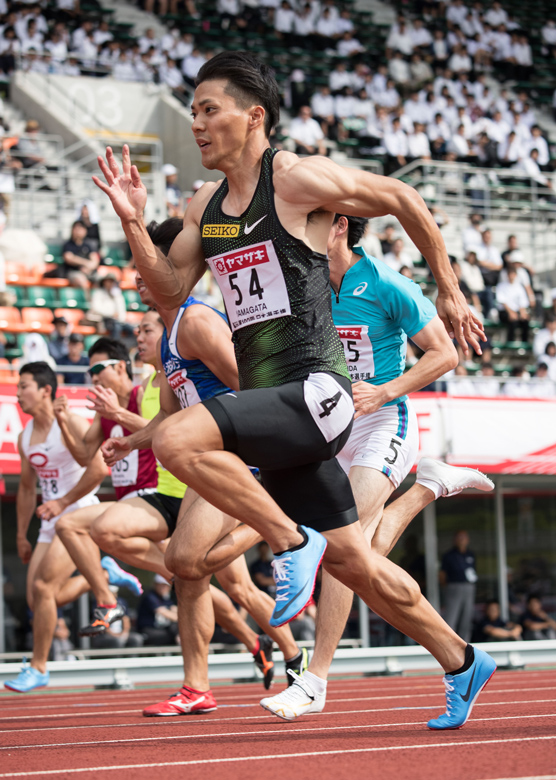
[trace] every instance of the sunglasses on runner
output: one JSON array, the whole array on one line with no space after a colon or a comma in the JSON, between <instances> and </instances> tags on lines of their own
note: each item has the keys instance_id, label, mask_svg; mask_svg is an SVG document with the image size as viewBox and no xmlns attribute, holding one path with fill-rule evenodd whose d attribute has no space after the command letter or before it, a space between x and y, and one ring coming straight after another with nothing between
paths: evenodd
<instances>
[{"instance_id":1,"label":"sunglasses on runner","mask_svg":"<svg viewBox=\"0 0 556 780\"><path fill-rule=\"evenodd\" d=\"M88 372L91 376L98 374L106 368L106 367L116 365L120 363L120 360L111 359L109 360L100 361L94 364L89 368Z\"/></svg>"}]
</instances>

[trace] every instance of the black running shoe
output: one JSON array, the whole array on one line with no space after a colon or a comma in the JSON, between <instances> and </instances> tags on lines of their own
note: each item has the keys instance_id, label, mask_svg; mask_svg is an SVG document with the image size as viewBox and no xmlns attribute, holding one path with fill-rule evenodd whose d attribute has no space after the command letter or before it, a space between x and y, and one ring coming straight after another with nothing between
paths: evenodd
<instances>
[{"instance_id":1,"label":"black running shoe","mask_svg":"<svg viewBox=\"0 0 556 780\"><path fill-rule=\"evenodd\" d=\"M288 683L288 687L294 683L295 679L287 671L291 670L301 678L308 667L308 650L304 647L300 649L299 654L285 663L287 681Z\"/></svg>"},{"instance_id":2,"label":"black running shoe","mask_svg":"<svg viewBox=\"0 0 556 780\"><path fill-rule=\"evenodd\" d=\"M254 655L254 662L263 675L263 682L266 690L270 689L274 674L274 664L272 660L273 644L272 639L265 634L261 634L259 637L259 649Z\"/></svg>"},{"instance_id":3,"label":"black running shoe","mask_svg":"<svg viewBox=\"0 0 556 780\"><path fill-rule=\"evenodd\" d=\"M125 608L118 602L115 606L107 607L97 607L93 613L94 618L91 624L83 627L79 630L79 636L96 636L104 633L111 624L121 619L125 616L126 612Z\"/></svg>"}]
</instances>

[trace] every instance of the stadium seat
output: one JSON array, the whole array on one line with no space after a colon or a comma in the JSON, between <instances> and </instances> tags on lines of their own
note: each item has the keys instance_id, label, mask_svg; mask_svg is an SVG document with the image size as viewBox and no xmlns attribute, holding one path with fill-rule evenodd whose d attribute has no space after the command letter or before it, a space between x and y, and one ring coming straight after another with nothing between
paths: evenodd
<instances>
[{"instance_id":1,"label":"stadium seat","mask_svg":"<svg viewBox=\"0 0 556 780\"><path fill-rule=\"evenodd\" d=\"M40 307L54 308L58 303L57 297L54 289L47 287L32 286L28 288L28 293L27 293L29 302L32 306L37 308Z\"/></svg>"},{"instance_id":2,"label":"stadium seat","mask_svg":"<svg viewBox=\"0 0 556 780\"><path fill-rule=\"evenodd\" d=\"M130 289L124 289L123 293L127 308L128 312L133 311L139 311L143 312L148 310L148 307L142 303L139 295L136 290Z\"/></svg>"},{"instance_id":3,"label":"stadium seat","mask_svg":"<svg viewBox=\"0 0 556 780\"><path fill-rule=\"evenodd\" d=\"M26 331L35 332L39 332L43 334L49 334L54 330L53 321L53 313L49 308L41 307L24 307L21 311L22 320Z\"/></svg>"},{"instance_id":4,"label":"stadium seat","mask_svg":"<svg viewBox=\"0 0 556 780\"><path fill-rule=\"evenodd\" d=\"M58 294L59 300L63 308L77 308L86 311L89 307L85 292L80 288L66 287L59 289Z\"/></svg>"},{"instance_id":5,"label":"stadium seat","mask_svg":"<svg viewBox=\"0 0 556 780\"><path fill-rule=\"evenodd\" d=\"M95 274L98 279L102 278L108 274L113 274L119 283L122 277L122 273L121 269L117 266L99 265L96 270Z\"/></svg>"},{"instance_id":6,"label":"stadium seat","mask_svg":"<svg viewBox=\"0 0 556 780\"><path fill-rule=\"evenodd\" d=\"M83 335L92 335L96 333L96 329L94 326L86 325L81 325L80 322L83 318L84 313L82 310L75 308L56 308L54 311L54 315L58 317L65 317L72 326L73 332Z\"/></svg>"},{"instance_id":7,"label":"stadium seat","mask_svg":"<svg viewBox=\"0 0 556 780\"><path fill-rule=\"evenodd\" d=\"M16 297L15 305L19 308L29 305L28 292L29 288L20 286L14 286L10 287L10 291L14 293Z\"/></svg>"},{"instance_id":8,"label":"stadium seat","mask_svg":"<svg viewBox=\"0 0 556 780\"><path fill-rule=\"evenodd\" d=\"M122 268L122 279L120 283L121 290L135 290L135 276L137 273L137 269L133 268Z\"/></svg>"},{"instance_id":9,"label":"stadium seat","mask_svg":"<svg viewBox=\"0 0 556 780\"><path fill-rule=\"evenodd\" d=\"M18 374L14 370L12 364L5 358L0 358L0 383L11 384L16 384L18 381Z\"/></svg>"},{"instance_id":10,"label":"stadium seat","mask_svg":"<svg viewBox=\"0 0 556 780\"><path fill-rule=\"evenodd\" d=\"M18 263L11 261L5 261L5 271L6 283L9 285L25 285L34 284L34 276L28 266L22 263Z\"/></svg>"},{"instance_id":11,"label":"stadium seat","mask_svg":"<svg viewBox=\"0 0 556 780\"><path fill-rule=\"evenodd\" d=\"M21 333L17 333L10 343L7 344L5 348L5 357L13 361L15 359L20 358L23 354L23 347L24 341L26 337L26 333L25 332Z\"/></svg>"},{"instance_id":12,"label":"stadium seat","mask_svg":"<svg viewBox=\"0 0 556 780\"><path fill-rule=\"evenodd\" d=\"M13 333L19 333L24 331L25 329L22 323L22 318L20 312L16 307L5 306L0 308L0 330Z\"/></svg>"},{"instance_id":13,"label":"stadium seat","mask_svg":"<svg viewBox=\"0 0 556 780\"><path fill-rule=\"evenodd\" d=\"M108 266L123 268L127 265L127 260L124 254L124 250L119 247L110 247L107 251L107 255L104 259L104 264Z\"/></svg>"},{"instance_id":14,"label":"stadium seat","mask_svg":"<svg viewBox=\"0 0 556 780\"><path fill-rule=\"evenodd\" d=\"M84 337L84 347L86 353L90 348L90 347L101 337L97 334L93 335L87 336Z\"/></svg>"},{"instance_id":15,"label":"stadium seat","mask_svg":"<svg viewBox=\"0 0 556 780\"><path fill-rule=\"evenodd\" d=\"M134 326L138 326L140 323L144 315L144 311L128 311L126 315L126 322Z\"/></svg>"}]
</instances>

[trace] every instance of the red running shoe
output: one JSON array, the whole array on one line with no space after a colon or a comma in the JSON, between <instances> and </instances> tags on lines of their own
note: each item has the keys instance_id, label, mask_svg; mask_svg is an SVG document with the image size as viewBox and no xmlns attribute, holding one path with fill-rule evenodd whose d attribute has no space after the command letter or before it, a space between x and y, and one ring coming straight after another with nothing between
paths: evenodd
<instances>
[{"instance_id":1,"label":"red running shoe","mask_svg":"<svg viewBox=\"0 0 556 780\"><path fill-rule=\"evenodd\" d=\"M147 717L162 716L176 716L188 714L200 714L210 712L217 709L217 704L211 691L202 693L183 686L180 691L172 695L165 701L155 704L149 706L143 710L143 715Z\"/></svg>"}]
</instances>

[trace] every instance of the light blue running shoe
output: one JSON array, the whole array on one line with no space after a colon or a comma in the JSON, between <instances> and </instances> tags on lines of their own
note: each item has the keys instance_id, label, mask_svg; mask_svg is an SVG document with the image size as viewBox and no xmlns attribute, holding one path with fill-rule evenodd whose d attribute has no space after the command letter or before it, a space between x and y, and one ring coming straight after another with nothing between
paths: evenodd
<instances>
[{"instance_id":1,"label":"light blue running shoe","mask_svg":"<svg viewBox=\"0 0 556 780\"><path fill-rule=\"evenodd\" d=\"M430 729L440 730L461 728L469 718L474 704L479 695L491 678L496 670L496 663L487 653L475 647L474 649L475 659L470 668L465 672L454 676L447 674L443 677L446 690L446 712L435 719L431 719L427 724Z\"/></svg>"},{"instance_id":2,"label":"light blue running shoe","mask_svg":"<svg viewBox=\"0 0 556 780\"><path fill-rule=\"evenodd\" d=\"M302 548L276 556L272 564L274 571L273 575L276 586L276 602L272 617L269 622L271 626L276 627L282 626L295 618L306 607L312 596L314 590L317 573L327 545L326 539L319 532L304 526L298 528L307 536L307 542Z\"/></svg>"},{"instance_id":3,"label":"light blue running shoe","mask_svg":"<svg viewBox=\"0 0 556 780\"><path fill-rule=\"evenodd\" d=\"M144 592L141 584L137 577L126 571L119 566L113 558L106 556L101 559L101 566L108 572L110 584L120 587L125 587L136 595L140 595Z\"/></svg>"},{"instance_id":4,"label":"light blue running shoe","mask_svg":"<svg viewBox=\"0 0 556 780\"><path fill-rule=\"evenodd\" d=\"M29 692L34 689L47 686L49 682L49 672L42 674L36 669L26 664L26 660L24 657L22 669L18 677L13 680L4 682L4 687L12 691L23 693Z\"/></svg>"}]
</instances>

